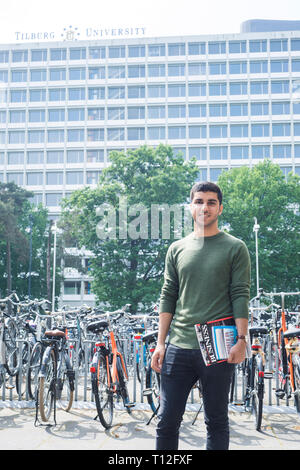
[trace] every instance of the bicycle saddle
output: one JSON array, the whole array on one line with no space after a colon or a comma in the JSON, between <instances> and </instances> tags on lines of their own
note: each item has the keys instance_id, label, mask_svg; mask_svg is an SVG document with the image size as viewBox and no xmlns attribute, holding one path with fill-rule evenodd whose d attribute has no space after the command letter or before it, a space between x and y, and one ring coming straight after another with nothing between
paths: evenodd
<instances>
[{"instance_id":1,"label":"bicycle saddle","mask_svg":"<svg viewBox=\"0 0 300 470\"><path fill-rule=\"evenodd\" d=\"M148 342L152 341L156 339L158 334L158 331L153 331L143 336L142 339L143 342Z\"/></svg>"},{"instance_id":2,"label":"bicycle saddle","mask_svg":"<svg viewBox=\"0 0 300 470\"><path fill-rule=\"evenodd\" d=\"M48 337L65 337L65 332L61 331L62 330L54 329L56 330L51 330L45 331L44 335Z\"/></svg>"},{"instance_id":3,"label":"bicycle saddle","mask_svg":"<svg viewBox=\"0 0 300 470\"><path fill-rule=\"evenodd\" d=\"M258 334L266 334L268 333L268 329L266 327L260 326L252 326L254 327L249 327L249 333L253 335Z\"/></svg>"},{"instance_id":4,"label":"bicycle saddle","mask_svg":"<svg viewBox=\"0 0 300 470\"><path fill-rule=\"evenodd\" d=\"M107 321L105 320L99 320L101 321L96 321L91 323L87 326L87 330L92 332L96 332L102 330L103 330L109 326Z\"/></svg>"},{"instance_id":5,"label":"bicycle saddle","mask_svg":"<svg viewBox=\"0 0 300 470\"><path fill-rule=\"evenodd\" d=\"M283 335L286 339L287 338L299 337L300 339L300 328L291 328L284 332Z\"/></svg>"}]
</instances>

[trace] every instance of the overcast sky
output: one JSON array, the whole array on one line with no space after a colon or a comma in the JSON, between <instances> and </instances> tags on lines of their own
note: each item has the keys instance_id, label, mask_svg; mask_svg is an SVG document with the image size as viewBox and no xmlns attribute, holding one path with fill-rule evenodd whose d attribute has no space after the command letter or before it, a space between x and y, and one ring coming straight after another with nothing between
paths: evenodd
<instances>
[{"instance_id":1,"label":"overcast sky","mask_svg":"<svg viewBox=\"0 0 300 470\"><path fill-rule=\"evenodd\" d=\"M16 42L16 32L31 33L58 31L77 27L80 32L80 38L85 40L84 33L89 28L99 29L128 28L145 28L146 37L198 34L236 33L240 32L240 24L249 19L275 19L300 20L300 0L150 0L84 0L52 0L48 2L39 0L6 0L1 10L0 42Z\"/></svg>"}]
</instances>

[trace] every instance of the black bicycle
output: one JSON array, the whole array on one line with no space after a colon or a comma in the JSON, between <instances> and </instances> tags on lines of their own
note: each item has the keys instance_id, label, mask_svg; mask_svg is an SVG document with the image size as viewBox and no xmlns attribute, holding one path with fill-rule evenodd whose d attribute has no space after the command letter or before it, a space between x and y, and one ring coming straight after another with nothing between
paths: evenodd
<instances>
[{"instance_id":1,"label":"black bicycle","mask_svg":"<svg viewBox=\"0 0 300 470\"><path fill-rule=\"evenodd\" d=\"M48 422L53 412L54 418L54 422L56 425L56 404L57 402L64 411L69 411L72 407L74 395L74 389L75 373L71 366L68 350L67 338L65 332L61 329L47 330L41 342L45 347L40 367L38 387L36 395L36 423L38 419L38 410L43 422Z\"/></svg>"}]
</instances>

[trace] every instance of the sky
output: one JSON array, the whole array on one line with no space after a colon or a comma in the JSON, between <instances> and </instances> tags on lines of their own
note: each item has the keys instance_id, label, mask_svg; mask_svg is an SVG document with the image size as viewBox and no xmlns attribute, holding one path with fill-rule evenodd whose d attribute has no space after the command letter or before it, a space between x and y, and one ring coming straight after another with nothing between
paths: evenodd
<instances>
[{"instance_id":1,"label":"sky","mask_svg":"<svg viewBox=\"0 0 300 470\"><path fill-rule=\"evenodd\" d=\"M52 0L48 2L44 0L7 0L2 4L0 15L1 20L0 37L0 43L12 43L25 42L32 38L34 34L40 33L39 38L50 39L50 32L54 32L52 39L58 40L65 31L77 28L78 39L88 39L87 34L91 34L92 30L106 35L106 38L112 38L112 30L131 28L132 37L142 36L146 37L238 33L242 22L251 19L273 19L300 20L300 0L153 0L149 1L141 0Z\"/></svg>"}]
</instances>

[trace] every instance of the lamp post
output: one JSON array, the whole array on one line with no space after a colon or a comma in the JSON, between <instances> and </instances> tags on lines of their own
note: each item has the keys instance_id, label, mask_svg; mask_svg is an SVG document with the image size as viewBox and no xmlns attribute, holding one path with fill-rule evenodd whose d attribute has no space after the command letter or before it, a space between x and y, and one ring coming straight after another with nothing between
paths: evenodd
<instances>
[{"instance_id":1,"label":"lamp post","mask_svg":"<svg viewBox=\"0 0 300 470\"><path fill-rule=\"evenodd\" d=\"M54 224L51 229L53 231L54 235L54 243L53 262L53 273L52 292L52 314L55 310L55 287L56 267L56 251L57 231L57 223L55 220Z\"/></svg>"},{"instance_id":2,"label":"lamp post","mask_svg":"<svg viewBox=\"0 0 300 470\"><path fill-rule=\"evenodd\" d=\"M255 236L256 254L256 278L257 292L257 296L259 293L259 271L258 252L258 231L260 227L258 223L257 224L257 219L258 218L254 217L254 222L253 231L255 232Z\"/></svg>"}]
</instances>

